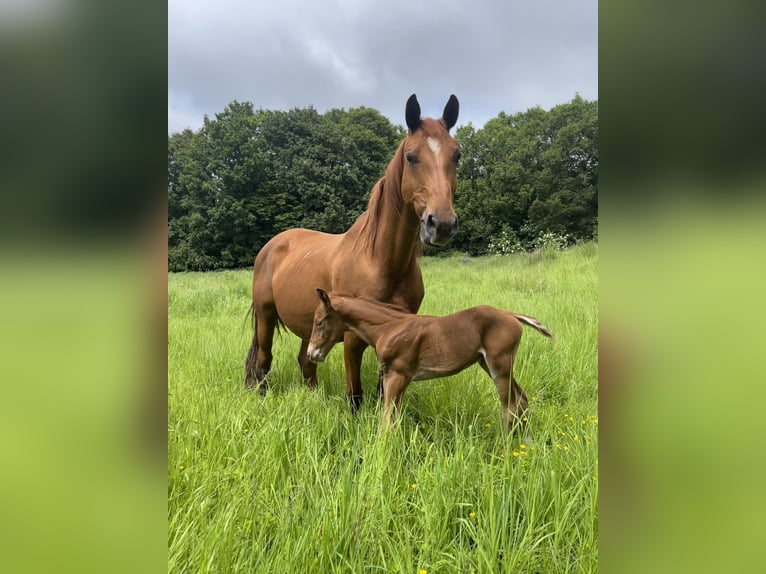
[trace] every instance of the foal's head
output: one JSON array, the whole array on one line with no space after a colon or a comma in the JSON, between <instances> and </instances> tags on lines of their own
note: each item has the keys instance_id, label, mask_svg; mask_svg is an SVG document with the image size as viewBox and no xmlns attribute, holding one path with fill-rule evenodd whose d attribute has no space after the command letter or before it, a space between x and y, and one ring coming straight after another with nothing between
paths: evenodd
<instances>
[{"instance_id":1,"label":"foal's head","mask_svg":"<svg viewBox=\"0 0 766 574\"><path fill-rule=\"evenodd\" d=\"M320 362L324 360L332 348L335 344L342 341L345 328L345 324L339 315L333 308L328 294L323 289L317 289L317 294L320 300L320 303L315 311L312 331L307 351L307 355L310 360L314 362Z\"/></svg>"},{"instance_id":2,"label":"foal's head","mask_svg":"<svg viewBox=\"0 0 766 574\"><path fill-rule=\"evenodd\" d=\"M459 103L455 96L451 95L439 120L420 117L420 106L414 93L407 101L405 115L409 133L403 144L404 159L401 186L403 199L406 204L411 205L420 221L420 237L423 243L429 245L444 245L457 233L458 220L453 205L456 183L457 165L461 154L458 142L449 134L449 130L457 123Z\"/></svg>"}]
</instances>

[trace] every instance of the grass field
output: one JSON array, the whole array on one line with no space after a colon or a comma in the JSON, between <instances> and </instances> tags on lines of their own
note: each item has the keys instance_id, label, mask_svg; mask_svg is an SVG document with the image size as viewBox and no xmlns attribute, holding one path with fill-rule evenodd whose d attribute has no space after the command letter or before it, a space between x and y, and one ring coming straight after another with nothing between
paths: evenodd
<instances>
[{"instance_id":1,"label":"grass field","mask_svg":"<svg viewBox=\"0 0 766 574\"><path fill-rule=\"evenodd\" d=\"M399 572L403 573L494 572L596 572L598 551L597 246L591 242L564 251L466 259L460 257L426 258L421 262L427 292L420 313L441 315L482 303L536 316L556 334L553 342L526 328L514 373L530 399L527 437L506 437L500 430L499 405L493 383L477 365L452 378L411 383L403 400L403 413L395 430L379 435L380 412L376 405L377 367L373 351L367 350L363 364L364 404L357 418L351 416L345 398L342 346L337 346L319 368L319 389L312 392L301 382L297 362L298 338L286 332L276 339L269 394L264 398L243 389L243 364L251 336L244 317L250 303L251 271L168 275L169 330L168 365L168 572Z\"/></svg>"}]
</instances>

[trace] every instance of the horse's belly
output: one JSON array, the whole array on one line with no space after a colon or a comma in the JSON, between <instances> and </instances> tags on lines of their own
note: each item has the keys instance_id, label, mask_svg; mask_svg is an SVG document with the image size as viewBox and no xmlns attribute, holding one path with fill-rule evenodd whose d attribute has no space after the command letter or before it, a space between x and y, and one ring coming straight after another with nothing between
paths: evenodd
<instances>
[{"instance_id":1,"label":"horse's belly","mask_svg":"<svg viewBox=\"0 0 766 574\"><path fill-rule=\"evenodd\" d=\"M293 278L282 281L274 281L274 301L278 315L286 327L300 338L306 340L310 338L313 325L313 316L319 301L316 292L317 287L329 289L325 282L318 277L302 279Z\"/></svg>"},{"instance_id":2,"label":"horse's belly","mask_svg":"<svg viewBox=\"0 0 766 574\"><path fill-rule=\"evenodd\" d=\"M314 312L319 302L316 292L317 288L332 290L330 274L330 257L336 242L334 236L312 232L306 232L293 238L286 247L285 252L278 264L272 271L272 294L277 313L282 321L288 329L304 340L308 340L311 334Z\"/></svg>"}]
</instances>

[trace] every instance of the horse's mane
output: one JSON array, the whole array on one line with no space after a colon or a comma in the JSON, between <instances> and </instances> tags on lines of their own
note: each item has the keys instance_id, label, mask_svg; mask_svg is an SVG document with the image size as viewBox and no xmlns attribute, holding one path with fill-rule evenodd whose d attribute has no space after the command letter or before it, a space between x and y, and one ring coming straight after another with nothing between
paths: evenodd
<instances>
[{"instance_id":1,"label":"horse's mane","mask_svg":"<svg viewBox=\"0 0 766 574\"><path fill-rule=\"evenodd\" d=\"M403 172L404 150L405 138L398 147L392 159L386 168L384 175L377 181L372 190L362 228L361 238L364 244L363 248L369 248L370 252L374 254L376 241L378 233L378 225L382 216L382 210L385 202L389 202L397 214L401 215L403 204L403 199L401 191L401 181Z\"/></svg>"}]
</instances>

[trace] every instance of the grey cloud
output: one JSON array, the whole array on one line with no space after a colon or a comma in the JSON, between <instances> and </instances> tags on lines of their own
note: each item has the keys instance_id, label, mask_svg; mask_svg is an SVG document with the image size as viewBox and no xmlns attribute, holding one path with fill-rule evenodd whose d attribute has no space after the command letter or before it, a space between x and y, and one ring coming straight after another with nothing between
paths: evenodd
<instances>
[{"instance_id":1,"label":"grey cloud","mask_svg":"<svg viewBox=\"0 0 766 574\"><path fill-rule=\"evenodd\" d=\"M521 3L501 1L464 3L423 0L419 2L369 2L350 0L331 3L294 0L279 3L243 2L235 0L172 0L169 5L169 131L200 127L204 113L212 116L232 100L251 101L257 108L286 109L311 105L320 110L364 105L378 109L392 121L402 125L404 102L411 92L417 93L425 115L438 115L451 92L461 99L460 125L472 121L478 127L501 111L512 113L536 105L547 107L570 100L578 91L585 98L597 98L597 2L593 0L538 0Z\"/></svg>"}]
</instances>

